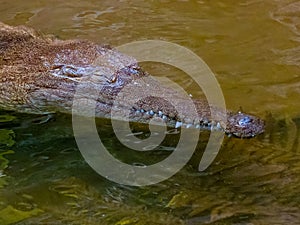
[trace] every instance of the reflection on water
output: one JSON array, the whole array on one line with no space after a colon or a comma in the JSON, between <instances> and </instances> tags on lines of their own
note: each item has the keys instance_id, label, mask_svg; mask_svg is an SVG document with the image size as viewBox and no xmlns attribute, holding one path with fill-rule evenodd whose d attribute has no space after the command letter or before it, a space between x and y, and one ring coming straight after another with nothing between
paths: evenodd
<instances>
[{"instance_id":1,"label":"reflection on water","mask_svg":"<svg viewBox=\"0 0 300 225\"><path fill-rule=\"evenodd\" d=\"M206 171L199 173L197 167L205 146L205 140L200 141L196 152L187 166L169 180L149 187L135 188L114 184L96 174L81 157L74 140L69 116L57 115L48 122L39 124L36 116L2 112L0 119L0 224L113 224L117 225L142 224L299 224L300 218L300 187L299 110L300 106L299 95L300 37L300 5L298 1L291 0L271 1L250 0L240 1L115 1L62 1L14 1L2 0L0 8L0 20L13 25L26 24L34 27L43 33L49 33L64 39L71 38L83 38L97 42L118 45L137 40L154 39L162 39L184 45L192 50L204 59L216 74L223 90L228 107L234 110L242 106L245 111L266 117L268 125L266 134L254 139L240 140L232 138L226 139L220 152L213 164ZM159 149L142 154L138 154L123 147L114 137L110 124L106 121L101 121L100 130L106 145L114 155L129 163L152 163L160 160L169 155L174 143L168 139ZM196 96L199 91L192 81L179 71L153 65L146 67L154 74L168 76Z\"/></svg>"}]
</instances>

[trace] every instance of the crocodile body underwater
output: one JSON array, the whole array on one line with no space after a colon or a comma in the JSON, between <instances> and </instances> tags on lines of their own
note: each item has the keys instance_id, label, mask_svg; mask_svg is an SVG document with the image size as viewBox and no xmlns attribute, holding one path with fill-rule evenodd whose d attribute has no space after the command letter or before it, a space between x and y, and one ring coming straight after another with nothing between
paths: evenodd
<instances>
[{"instance_id":1,"label":"crocodile body underwater","mask_svg":"<svg viewBox=\"0 0 300 225\"><path fill-rule=\"evenodd\" d=\"M130 112L130 121L144 123L148 123L152 117L161 118L169 127L178 127L182 126L202 129L221 130L230 135L243 138L253 137L264 132L265 126L264 121L258 117L240 112L235 113L229 111L225 112L227 117L221 121L211 118L210 107L205 100L197 99L192 99L197 113L196 116L185 107L186 100L179 91L165 86L153 78L146 72L142 70L135 59L121 53L110 47L98 45L84 40L60 40L50 37L39 35L32 29L23 26L13 27L0 22L0 108L20 112L40 114L60 112L65 113L72 113L73 98L78 85L89 90L95 90L97 94L92 91L82 92L79 97L87 101L91 99L95 101L95 116L101 118L110 118L112 107L116 108L120 113L124 112L124 117ZM141 91L152 93L159 93L161 97L150 95L137 101L132 105L126 97L118 96L122 89L129 84L139 84L142 88L138 88L129 95L138 97ZM145 84L141 84L146 81L140 78L149 78ZM164 99L175 99L171 103Z\"/></svg>"}]
</instances>

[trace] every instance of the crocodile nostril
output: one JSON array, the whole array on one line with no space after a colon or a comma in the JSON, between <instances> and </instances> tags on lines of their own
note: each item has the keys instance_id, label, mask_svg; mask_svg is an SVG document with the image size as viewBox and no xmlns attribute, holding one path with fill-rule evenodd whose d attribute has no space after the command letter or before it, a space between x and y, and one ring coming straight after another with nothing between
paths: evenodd
<instances>
[{"instance_id":1,"label":"crocodile nostril","mask_svg":"<svg viewBox=\"0 0 300 225\"><path fill-rule=\"evenodd\" d=\"M247 116L244 117L238 121L239 126L245 126L251 122L251 118Z\"/></svg>"}]
</instances>

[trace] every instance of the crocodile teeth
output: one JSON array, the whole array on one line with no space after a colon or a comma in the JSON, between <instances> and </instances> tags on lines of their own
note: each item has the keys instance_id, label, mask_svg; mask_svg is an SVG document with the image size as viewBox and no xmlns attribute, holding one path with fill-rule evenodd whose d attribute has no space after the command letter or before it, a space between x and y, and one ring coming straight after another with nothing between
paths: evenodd
<instances>
[{"instance_id":1,"label":"crocodile teeth","mask_svg":"<svg viewBox=\"0 0 300 225\"><path fill-rule=\"evenodd\" d=\"M178 122L178 120L175 125L175 128L180 128L182 126L182 122Z\"/></svg>"},{"instance_id":2,"label":"crocodile teeth","mask_svg":"<svg viewBox=\"0 0 300 225\"><path fill-rule=\"evenodd\" d=\"M186 124L186 128L188 128L192 127L192 124Z\"/></svg>"}]
</instances>

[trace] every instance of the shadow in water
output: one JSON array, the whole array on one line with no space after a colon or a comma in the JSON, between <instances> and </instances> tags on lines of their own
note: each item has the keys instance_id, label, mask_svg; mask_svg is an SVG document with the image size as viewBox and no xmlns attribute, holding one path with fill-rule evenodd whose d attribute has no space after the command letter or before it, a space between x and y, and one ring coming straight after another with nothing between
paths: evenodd
<instances>
[{"instance_id":1,"label":"shadow in water","mask_svg":"<svg viewBox=\"0 0 300 225\"><path fill-rule=\"evenodd\" d=\"M285 224L299 221L299 187L300 169L299 136L300 118L277 120L271 117L267 121L269 125L265 134L253 139L225 138L219 154L211 166L203 172L197 172L198 165L204 151L209 132L201 132L197 149L189 163L178 173L169 179L159 184L137 188L120 185L110 182L93 171L83 159L76 145L72 132L70 116L59 114L53 116L52 118L11 113L7 114L2 113L1 128L1 152L14 151L0 156L2 176L0 180L1 187L0 218L1 224L157 224L231 224L238 223ZM150 164L160 161L169 156L178 142L178 134L167 137L159 148L146 152L136 152L125 147L115 138L110 122L106 120L98 120L97 125L103 142L114 156L127 163ZM132 124L132 129L142 138L147 138L147 127Z\"/></svg>"}]
</instances>

